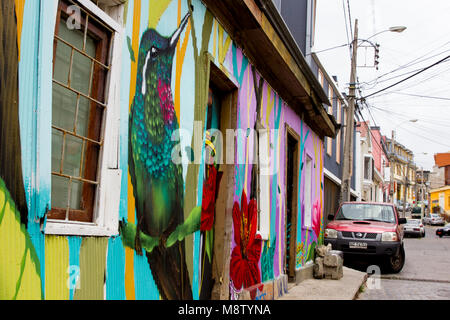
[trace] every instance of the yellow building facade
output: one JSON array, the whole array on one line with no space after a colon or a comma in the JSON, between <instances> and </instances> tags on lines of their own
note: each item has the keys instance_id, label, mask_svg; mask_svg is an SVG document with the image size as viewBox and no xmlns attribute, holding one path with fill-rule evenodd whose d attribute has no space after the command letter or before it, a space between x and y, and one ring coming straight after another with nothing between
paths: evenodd
<instances>
[{"instance_id":1,"label":"yellow building facade","mask_svg":"<svg viewBox=\"0 0 450 320\"><path fill-rule=\"evenodd\" d=\"M444 186L444 187L433 189L430 192L431 213L432 211L433 213L434 208L438 206L441 208L440 212L445 212L447 216L450 215L450 186Z\"/></svg>"}]
</instances>

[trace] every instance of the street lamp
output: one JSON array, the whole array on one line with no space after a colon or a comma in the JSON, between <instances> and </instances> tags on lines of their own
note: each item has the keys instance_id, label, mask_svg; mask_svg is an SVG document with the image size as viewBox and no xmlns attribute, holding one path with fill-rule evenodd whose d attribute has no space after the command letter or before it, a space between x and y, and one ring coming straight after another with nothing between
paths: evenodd
<instances>
[{"instance_id":1,"label":"street lamp","mask_svg":"<svg viewBox=\"0 0 450 320\"><path fill-rule=\"evenodd\" d=\"M353 49L351 63L351 70L348 100L349 109L347 115L347 128L344 143L343 171L342 175L341 190L341 203L343 202L350 201L350 186L352 174L353 150L354 141L353 140L354 122L355 110L356 88L356 79L357 59L358 41L360 40L371 43L374 47L376 51L376 61L377 59L379 45L374 45L368 40L376 35L387 31L394 32L402 32L407 28L402 26L398 27L392 27L386 30L381 31L364 40L358 38L358 19L355 19L355 25L354 38L352 43ZM377 60L375 64L377 66Z\"/></svg>"},{"instance_id":2,"label":"street lamp","mask_svg":"<svg viewBox=\"0 0 450 320\"><path fill-rule=\"evenodd\" d=\"M398 128L402 125L408 122L415 123L419 121L419 119L411 119L404 121L397 125L396 127Z\"/></svg>"},{"instance_id":3,"label":"street lamp","mask_svg":"<svg viewBox=\"0 0 450 320\"><path fill-rule=\"evenodd\" d=\"M367 40L374 37L379 34L386 32L395 32L400 33L406 30L408 28L405 26L393 26L388 29L378 32L366 39Z\"/></svg>"}]
</instances>

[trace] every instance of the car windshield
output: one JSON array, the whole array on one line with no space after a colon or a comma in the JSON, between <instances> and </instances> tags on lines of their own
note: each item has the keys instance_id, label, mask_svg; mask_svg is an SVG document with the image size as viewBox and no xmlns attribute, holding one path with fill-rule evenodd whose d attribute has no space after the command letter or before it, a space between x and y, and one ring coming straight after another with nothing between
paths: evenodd
<instances>
[{"instance_id":1,"label":"car windshield","mask_svg":"<svg viewBox=\"0 0 450 320\"><path fill-rule=\"evenodd\" d=\"M395 223L395 214L392 206L385 205L369 204L343 204L340 209L336 216L336 220L347 220L370 221L375 221L391 223Z\"/></svg>"},{"instance_id":2,"label":"car windshield","mask_svg":"<svg viewBox=\"0 0 450 320\"><path fill-rule=\"evenodd\" d=\"M440 215L436 214L432 214L431 217L434 218L440 218Z\"/></svg>"},{"instance_id":3,"label":"car windshield","mask_svg":"<svg viewBox=\"0 0 450 320\"><path fill-rule=\"evenodd\" d=\"M419 225L420 224L420 220L408 220L407 223L410 224L415 225Z\"/></svg>"},{"instance_id":4,"label":"car windshield","mask_svg":"<svg viewBox=\"0 0 450 320\"><path fill-rule=\"evenodd\" d=\"M412 213L421 213L421 208L419 207L415 207L412 209Z\"/></svg>"}]
</instances>

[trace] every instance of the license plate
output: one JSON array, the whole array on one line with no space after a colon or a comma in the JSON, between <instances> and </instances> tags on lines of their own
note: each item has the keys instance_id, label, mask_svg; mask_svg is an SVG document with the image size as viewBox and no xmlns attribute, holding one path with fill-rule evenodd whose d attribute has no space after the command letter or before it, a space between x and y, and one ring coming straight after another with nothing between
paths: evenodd
<instances>
[{"instance_id":1,"label":"license plate","mask_svg":"<svg viewBox=\"0 0 450 320\"><path fill-rule=\"evenodd\" d=\"M367 249L367 243L361 242L349 242L349 248L354 249Z\"/></svg>"}]
</instances>

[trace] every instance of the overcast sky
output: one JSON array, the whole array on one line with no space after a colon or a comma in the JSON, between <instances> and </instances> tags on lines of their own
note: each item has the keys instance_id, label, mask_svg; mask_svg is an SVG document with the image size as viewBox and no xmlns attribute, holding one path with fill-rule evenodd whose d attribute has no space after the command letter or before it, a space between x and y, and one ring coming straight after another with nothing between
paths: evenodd
<instances>
[{"instance_id":1,"label":"overcast sky","mask_svg":"<svg viewBox=\"0 0 450 320\"><path fill-rule=\"evenodd\" d=\"M418 71L450 55L450 0L349 0L351 20L351 25L354 29L356 18L359 25L359 39L367 39L380 45L379 69L359 67L357 71L362 96L366 96L404 79ZM402 83L372 97L367 99L372 116L368 113L367 109L363 111L364 119L381 127L382 134L390 137L392 130L396 129L396 140L414 152L416 164L430 170L434 164L433 154L450 151L450 59L441 63ZM348 93L348 86L350 74L350 51L347 46L323 52L319 51L347 43L355 30L350 30L347 0L318 0L315 43L314 49L330 76L336 75L342 92ZM373 65L374 59L374 50L360 42L358 61L358 66ZM373 37L376 33L386 30L393 26L407 26L403 33L383 32ZM408 121L418 119L416 124Z\"/></svg>"}]
</instances>

